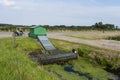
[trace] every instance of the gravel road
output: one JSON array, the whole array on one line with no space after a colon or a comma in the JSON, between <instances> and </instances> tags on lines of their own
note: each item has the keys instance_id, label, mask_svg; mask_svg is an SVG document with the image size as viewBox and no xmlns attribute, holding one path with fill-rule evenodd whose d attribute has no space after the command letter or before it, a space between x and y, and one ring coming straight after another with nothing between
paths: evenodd
<instances>
[{"instance_id":1,"label":"gravel road","mask_svg":"<svg viewBox=\"0 0 120 80\"><path fill-rule=\"evenodd\" d=\"M0 38L11 37L12 37L13 32L0 32ZM24 33L23 37L24 36L28 36L28 33Z\"/></svg>"},{"instance_id":2,"label":"gravel road","mask_svg":"<svg viewBox=\"0 0 120 80\"><path fill-rule=\"evenodd\" d=\"M7 37L12 37L12 32L0 32L0 38Z\"/></svg>"}]
</instances>

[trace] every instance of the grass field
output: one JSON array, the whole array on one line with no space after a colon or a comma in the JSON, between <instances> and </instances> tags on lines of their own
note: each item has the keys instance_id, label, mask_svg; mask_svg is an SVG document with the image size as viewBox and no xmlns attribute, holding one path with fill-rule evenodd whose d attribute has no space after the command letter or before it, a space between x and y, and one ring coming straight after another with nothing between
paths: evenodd
<instances>
[{"instance_id":1,"label":"grass field","mask_svg":"<svg viewBox=\"0 0 120 80\"><path fill-rule=\"evenodd\" d=\"M56 71L52 73L56 73L61 75L60 76L64 79L71 80L89 80L91 78L94 80L108 80L106 79L110 78L111 75L107 73L107 72L102 69L102 67L106 68L104 67L106 67L106 63L101 65L103 65L103 66L99 66L97 63L99 62L95 61L95 57L93 60L93 57L96 53L96 56L101 56L101 58L103 58L107 60L110 60L108 59L107 58L110 53L111 55L114 54L118 55L120 53L118 52L109 50L96 47L90 46L83 44L74 43L66 41L59 40L55 39L51 39L51 40L57 48L63 50L67 52L72 51L70 50L74 47L78 48L79 52L80 52L79 55L83 57L79 57L79 59L77 60L69 61L67 64L63 65L60 66L56 64L54 65L48 65L44 67L48 70L54 71ZM118 61L119 63L119 60L114 62L117 62L114 64L111 65L115 65ZM107 53L103 55L102 53L104 53L102 52ZM73 66L71 70L70 66ZM104 61L100 61L101 63ZM69 68L66 70L64 69ZM111 59L110 63L112 61Z\"/></svg>"},{"instance_id":2,"label":"grass field","mask_svg":"<svg viewBox=\"0 0 120 80\"><path fill-rule=\"evenodd\" d=\"M91 65L91 64L87 59L83 58L80 57L78 60L69 61L69 63L62 65L61 66L56 64L52 65L46 65L45 68L46 70L50 70L55 72L61 76L61 78L68 80L89 80L91 78L94 80L100 79L101 80L106 80L112 76L105 71L99 67L95 65ZM72 69L71 67L72 65Z\"/></svg>"},{"instance_id":3,"label":"grass field","mask_svg":"<svg viewBox=\"0 0 120 80\"><path fill-rule=\"evenodd\" d=\"M80 31L75 33L77 34L68 34L67 36L80 38L83 39L88 39L92 40L99 39L107 39L109 37L120 36L120 31L106 31L103 33L102 31L98 31L94 30L92 31Z\"/></svg>"},{"instance_id":4,"label":"grass field","mask_svg":"<svg viewBox=\"0 0 120 80\"><path fill-rule=\"evenodd\" d=\"M112 68L111 69L115 68L119 68L120 66L120 62L119 64L120 60L120 52L118 51L111 50L97 47L87 45L83 44L70 42L66 41L59 40L51 39L54 43L55 46L56 44L56 47L60 49L65 51L69 51L73 48L76 48L77 49L80 56L85 57L86 57L92 60L93 63L95 61L101 65L105 66L106 68L108 66L108 68ZM107 65L111 65L109 66Z\"/></svg>"},{"instance_id":5,"label":"grass field","mask_svg":"<svg viewBox=\"0 0 120 80\"><path fill-rule=\"evenodd\" d=\"M13 48L13 40L12 38L8 38L0 39L0 80L57 80L57 77L55 75L51 74L44 70L42 66L38 66L38 64L30 60L28 56L25 53L25 51L33 50L38 49L40 49L40 47L36 42L36 41L30 38L18 37L16 41L17 41L17 47L15 48Z\"/></svg>"},{"instance_id":6,"label":"grass field","mask_svg":"<svg viewBox=\"0 0 120 80\"><path fill-rule=\"evenodd\" d=\"M34 62L25 54L27 50L28 51L41 49L40 45L33 39L25 37L17 37L16 41L17 45L17 47L15 48L13 48L13 39L11 38L6 38L0 39L0 77L1 80L61 80L87 80L91 78L94 80L108 80L106 79L111 78L112 75L108 73L104 70L101 68L104 67L97 64L94 61L94 59L88 59L91 58L91 53L93 56L93 53L98 54L99 57L99 55L101 50L104 52L108 52L108 51L113 53L114 52L114 54L117 54L117 52L113 51L99 48L82 44L74 43L66 41L51 39L51 40L57 48L66 51L71 51L72 47L74 47L78 48L82 54L80 56L78 60L74 60L70 61L69 62L62 65L54 64L44 66L40 65L39 65L35 62ZM104 56L107 54L103 55ZM95 50L96 49L98 50Z\"/></svg>"}]
</instances>

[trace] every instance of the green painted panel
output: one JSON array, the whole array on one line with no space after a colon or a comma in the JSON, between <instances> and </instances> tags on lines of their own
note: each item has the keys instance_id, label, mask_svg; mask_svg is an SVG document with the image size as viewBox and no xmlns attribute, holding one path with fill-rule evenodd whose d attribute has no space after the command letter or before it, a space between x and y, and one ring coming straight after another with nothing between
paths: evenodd
<instances>
[{"instance_id":1,"label":"green painted panel","mask_svg":"<svg viewBox=\"0 0 120 80\"><path fill-rule=\"evenodd\" d=\"M30 33L34 33L34 29L30 29Z\"/></svg>"},{"instance_id":2,"label":"green painted panel","mask_svg":"<svg viewBox=\"0 0 120 80\"><path fill-rule=\"evenodd\" d=\"M30 31L29 34L30 37L35 38L38 36L36 35L46 35L46 29L41 26L34 26L30 28L29 31Z\"/></svg>"},{"instance_id":3,"label":"green painted panel","mask_svg":"<svg viewBox=\"0 0 120 80\"><path fill-rule=\"evenodd\" d=\"M29 37L36 38L36 35L34 34L29 34Z\"/></svg>"},{"instance_id":4,"label":"green painted panel","mask_svg":"<svg viewBox=\"0 0 120 80\"><path fill-rule=\"evenodd\" d=\"M46 29L42 27L38 27L34 29L34 34L38 35L41 34L46 34Z\"/></svg>"}]
</instances>

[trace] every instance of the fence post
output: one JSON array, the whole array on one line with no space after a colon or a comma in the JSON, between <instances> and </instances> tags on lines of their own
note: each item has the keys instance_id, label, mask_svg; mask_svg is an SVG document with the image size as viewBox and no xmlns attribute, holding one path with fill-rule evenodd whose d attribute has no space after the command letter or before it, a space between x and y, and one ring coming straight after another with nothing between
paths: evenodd
<instances>
[{"instance_id":1,"label":"fence post","mask_svg":"<svg viewBox=\"0 0 120 80\"><path fill-rule=\"evenodd\" d=\"M13 47L16 48L16 35L14 31L12 35L13 37Z\"/></svg>"}]
</instances>

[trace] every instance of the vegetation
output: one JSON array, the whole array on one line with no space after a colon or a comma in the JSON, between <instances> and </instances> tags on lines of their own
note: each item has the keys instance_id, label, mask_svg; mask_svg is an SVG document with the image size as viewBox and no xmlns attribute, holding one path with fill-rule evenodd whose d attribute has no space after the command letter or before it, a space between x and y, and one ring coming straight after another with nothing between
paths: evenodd
<instances>
[{"instance_id":1,"label":"vegetation","mask_svg":"<svg viewBox=\"0 0 120 80\"><path fill-rule=\"evenodd\" d=\"M120 31L107 31L104 33L100 32L102 31L93 30L91 31L83 31L75 32L78 34L73 34L72 32L68 34L65 35L67 36L74 37L82 39L96 40L105 39L118 40L119 40L120 32Z\"/></svg>"},{"instance_id":2,"label":"vegetation","mask_svg":"<svg viewBox=\"0 0 120 80\"><path fill-rule=\"evenodd\" d=\"M93 64L97 64L95 63L102 65L104 69L108 69L109 71L113 71L113 73L115 73L119 75L120 75L120 70L118 73L118 71L120 67L120 62L119 64L120 60L120 55L119 57L120 53L119 51L115 51L101 48L87 45L83 44L70 42L61 40L58 40L52 39L52 42L53 40L57 48L58 47L60 49L64 50L64 49L68 51L69 51L73 48L77 48L78 52L81 57L88 58L90 62L91 61Z\"/></svg>"},{"instance_id":3,"label":"vegetation","mask_svg":"<svg viewBox=\"0 0 120 80\"><path fill-rule=\"evenodd\" d=\"M109 29L107 30L111 29L115 29L116 28L117 30L118 26L116 26L113 24L104 24L101 22L97 22L99 23L94 23L96 24L92 25L93 28L100 29L104 29L102 30Z\"/></svg>"},{"instance_id":4,"label":"vegetation","mask_svg":"<svg viewBox=\"0 0 120 80\"><path fill-rule=\"evenodd\" d=\"M106 80L112 77L111 76L110 74L109 74L105 71L99 67L97 66L99 65L92 65L91 62L89 62L87 58L82 58L80 56L78 60L74 60L70 61L69 62L65 64L60 66L60 65L55 64L49 65L44 66L45 69L49 71L51 71L51 73L55 74L59 76L60 76L60 78L64 80L64 79L69 80L91 80L89 79L98 80Z\"/></svg>"},{"instance_id":5,"label":"vegetation","mask_svg":"<svg viewBox=\"0 0 120 80\"><path fill-rule=\"evenodd\" d=\"M0 31L11 31L18 30L22 29L24 31L28 31L29 27L30 26L24 25L19 25L7 24L0 24Z\"/></svg>"},{"instance_id":6,"label":"vegetation","mask_svg":"<svg viewBox=\"0 0 120 80\"><path fill-rule=\"evenodd\" d=\"M48 31L67 31L65 30L70 31L74 31L89 30L99 30L105 32L103 31L110 30L120 30L117 25L116 27L114 24L103 24L102 22L98 22L98 23L93 24L95 25L87 26L78 26L70 25L72 26L60 25L56 25L52 26L48 25L43 25L47 30ZM24 31L28 31L29 29L29 27L34 26L36 25L29 25L31 26L25 25L20 25L6 24L0 24L0 31L6 31L21 30L22 29Z\"/></svg>"},{"instance_id":7,"label":"vegetation","mask_svg":"<svg viewBox=\"0 0 120 80\"><path fill-rule=\"evenodd\" d=\"M111 74L108 73L104 70L103 70L101 66L96 63L97 61L95 63L95 58L91 57L95 52L96 56L103 55L99 52L101 52L101 50L106 53L108 51L117 55L117 52L109 50L107 50L95 47L82 44L74 43L66 41L51 39L55 46L59 49L66 51L71 51L72 48L78 48L79 54L80 56L78 60L73 60L63 64L56 64L44 65L46 66L39 65L35 62L31 61L29 57L25 54L27 50L28 51L35 50L41 49L41 48L34 39L29 38L25 37L17 37L16 40L17 46L15 49L13 46L13 39L11 38L6 38L0 39L0 74L0 79L3 80L56 80L60 79L73 80L77 80L81 79L82 80L86 80L90 79L97 80L97 79L102 80L110 79L111 78ZM109 54L104 54L103 57L108 55ZM116 59L115 63L117 61Z\"/></svg>"},{"instance_id":8,"label":"vegetation","mask_svg":"<svg viewBox=\"0 0 120 80\"><path fill-rule=\"evenodd\" d=\"M45 29L46 27L48 31L53 31L57 30L66 31L66 30L75 31L88 30L99 30L105 32L103 31L110 30L119 30L118 26L116 26L113 24L103 24L102 22L98 22L93 25L89 26L76 26L72 25L72 26L58 25L53 26L45 25L44 24Z\"/></svg>"},{"instance_id":9,"label":"vegetation","mask_svg":"<svg viewBox=\"0 0 120 80\"><path fill-rule=\"evenodd\" d=\"M111 36L106 39L110 40L115 40L120 41L120 35L118 36Z\"/></svg>"},{"instance_id":10,"label":"vegetation","mask_svg":"<svg viewBox=\"0 0 120 80\"><path fill-rule=\"evenodd\" d=\"M57 77L55 75L51 74L44 70L42 66L38 66L38 64L30 60L28 56L25 53L25 51L31 50L40 49L40 47L36 42L36 41L30 38L18 37L17 38L17 47L15 48L13 48L13 42L12 38L8 38L0 39L0 79L3 80L57 80Z\"/></svg>"}]
</instances>

